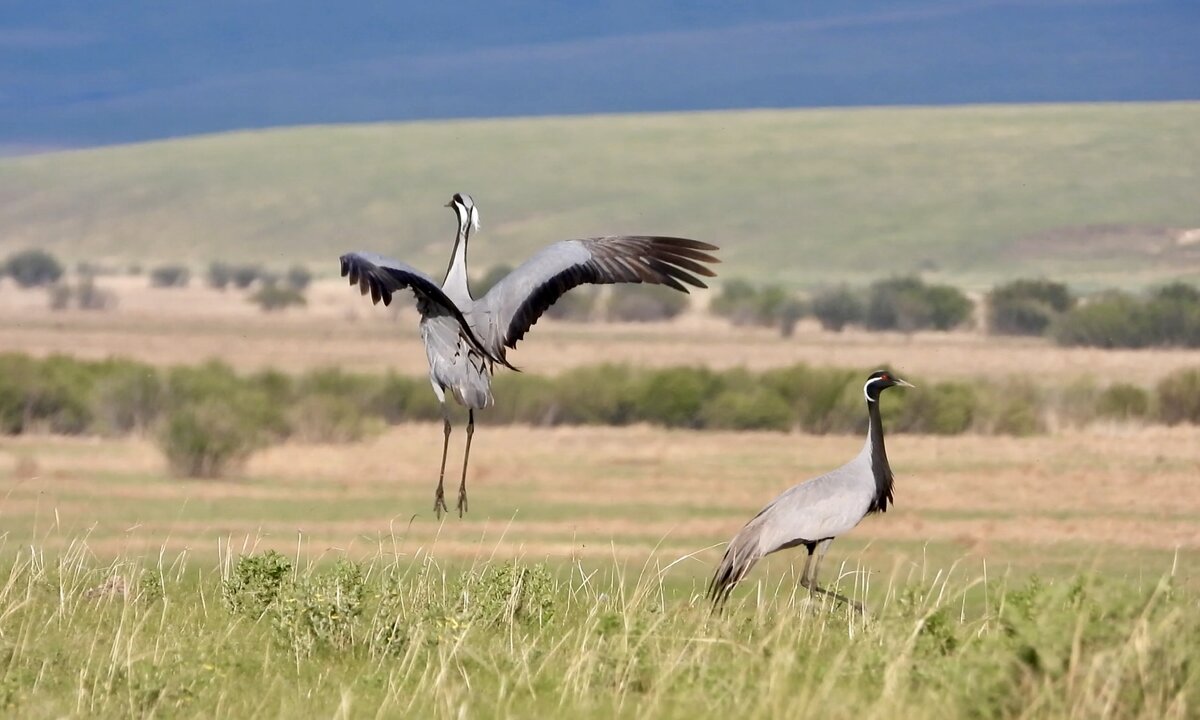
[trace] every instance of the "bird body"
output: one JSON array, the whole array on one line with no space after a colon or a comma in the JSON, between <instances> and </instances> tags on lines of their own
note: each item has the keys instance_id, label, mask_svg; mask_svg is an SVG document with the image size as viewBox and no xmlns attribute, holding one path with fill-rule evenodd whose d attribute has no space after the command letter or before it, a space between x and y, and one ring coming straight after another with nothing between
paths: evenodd
<instances>
[{"instance_id":1,"label":"bird body","mask_svg":"<svg viewBox=\"0 0 1200 720\"><path fill-rule=\"evenodd\" d=\"M492 405L491 380L495 363L514 369L505 354L520 341L545 310L564 293L581 284L641 283L661 284L686 293L686 286L707 287L697 276L716 276L706 264L719 262L710 254L717 246L689 239L659 236L615 236L558 241L542 249L494 285L481 299L472 298L468 284L467 249L472 230L479 227L479 213L469 195L456 194L447 205L454 209L460 224L445 277L440 284L412 266L368 252L352 252L341 256L341 273L376 303L390 304L394 292L408 288L414 293L421 318L420 331L429 363L431 385L443 408L445 440L441 473L443 477L451 425L446 405L446 393L470 411L458 508L460 516L466 510L466 470L474 424L474 411ZM439 515L445 510L441 476L435 494L435 510Z\"/></svg>"},{"instance_id":2,"label":"bird body","mask_svg":"<svg viewBox=\"0 0 1200 720\"><path fill-rule=\"evenodd\" d=\"M862 450L850 461L834 470L791 487L779 495L744 526L730 542L710 585L710 594L715 603L721 604L762 557L787 548L804 546L809 554L800 583L821 592L816 586L816 569L809 575L813 554L817 553L818 571L820 561L832 540L854 528L870 512L885 512L893 497L893 479L884 444L882 423L878 406L879 392L892 385L911 386L906 382L881 371L871 375L864 386L868 410L868 434Z\"/></svg>"}]
</instances>

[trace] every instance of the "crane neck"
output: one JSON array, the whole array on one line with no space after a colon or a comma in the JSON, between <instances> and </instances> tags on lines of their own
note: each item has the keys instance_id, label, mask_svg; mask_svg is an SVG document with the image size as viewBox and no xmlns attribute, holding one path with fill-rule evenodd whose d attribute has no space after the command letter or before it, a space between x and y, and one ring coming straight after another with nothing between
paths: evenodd
<instances>
[{"instance_id":1,"label":"crane neck","mask_svg":"<svg viewBox=\"0 0 1200 720\"><path fill-rule=\"evenodd\" d=\"M454 248L443 283L442 288L446 295L463 309L467 308L473 300L469 287L467 269L467 247L469 239L469 230L460 227L459 231L456 237Z\"/></svg>"},{"instance_id":2,"label":"crane neck","mask_svg":"<svg viewBox=\"0 0 1200 720\"><path fill-rule=\"evenodd\" d=\"M867 401L869 422L867 444L869 449L871 470L875 481L875 493L868 512L885 512L889 503L893 501L893 492L894 480L886 452L883 427L878 397L875 401Z\"/></svg>"}]
</instances>

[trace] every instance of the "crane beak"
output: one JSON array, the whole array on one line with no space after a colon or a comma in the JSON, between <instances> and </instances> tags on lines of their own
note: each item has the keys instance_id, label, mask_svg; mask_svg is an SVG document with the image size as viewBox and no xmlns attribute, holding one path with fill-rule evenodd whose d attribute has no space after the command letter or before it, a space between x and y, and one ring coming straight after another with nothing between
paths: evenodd
<instances>
[{"instance_id":1,"label":"crane beak","mask_svg":"<svg viewBox=\"0 0 1200 720\"><path fill-rule=\"evenodd\" d=\"M904 380L899 378L895 378L894 381L897 386L905 387L910 388L916 388L916 386Z\"/></svg>"}]
</instances>

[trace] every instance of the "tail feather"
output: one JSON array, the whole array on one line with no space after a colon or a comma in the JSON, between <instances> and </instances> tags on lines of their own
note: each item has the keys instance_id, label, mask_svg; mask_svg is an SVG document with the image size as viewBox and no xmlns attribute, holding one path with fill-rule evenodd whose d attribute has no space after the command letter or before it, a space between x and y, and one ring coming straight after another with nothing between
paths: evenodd
<instances>
[{"instance_id":1,"label":"tail feather","mask_svg":"<svg viewBox=\"0 0 1200 720\"><path fill-rule=\"evenodd\" d=\"M736 585L742 581L762 556L758 540L759 530L752 521L731 540L721 561L708 587L708 596L716 608L720 608L728 599Z\"/></svg>"}]
</instances>

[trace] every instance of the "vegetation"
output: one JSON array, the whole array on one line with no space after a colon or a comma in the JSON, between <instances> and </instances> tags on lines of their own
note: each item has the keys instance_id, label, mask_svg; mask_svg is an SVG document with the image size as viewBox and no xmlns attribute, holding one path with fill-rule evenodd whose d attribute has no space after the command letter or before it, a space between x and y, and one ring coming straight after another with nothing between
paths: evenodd
<instances>
[{"instance_id":1,"label":"vegetation","mask_svg":"<svg viewBox=\"0 0 1200 720\"><path fill-rule=\"evenodd\" d=\"M840 332L848 325L857 325L863 322L865 311L864 303L858 294L845 285L820 290L813 297L811 303L813 314L825 330Z\"/></svg>"},{"instance_id":2,"label":"vegetation","mask_svg":"<svg viewBox=\"0 0 1200 720\"><path fill-rule=\"evenodd\" d=\"M3 265L3 274L8 276L21 287L26 288L45 286L50 285L58 281L63 275L63 267L55 257L46 251L35 249L29 249L10 254Z\"/></svg>"},{"instance_id":3,"label":"vegetation","mask_svg":"<svg viewBox=\"0 0 1200 720\"><path fill-rule=\"evenodd\" d=\"M861 617L826 599L808 597L789 580L748 582L725 613L713 615L702 595L703 577L682 577L679 569L647 567L635 576L623 564L555 566L496 560L465 567L382 552L359 563L343 556L317 566L300 566L274 552L223 558L220 576L201 570L186 556L146 566L136 561L97 562L82 543L60 556L38 550L13 554L0 595L7 639L0 702L14 716L256 716L266 707L287 717L362 715L433 718L490 715L534 717L695 716L799 717L878 716L921 718L1058 716L1183 717L1200 702L1200 621L1195 593L1172 577L1145 573L1140 580L1082 574L1051 580L984 577L949 568L926 568L908 579L856 584L864 570L851 567L839 589L865 601L870 613Z\"/></svg>"},{"instance_id":4,"label":"vegetation","mask_svg":"<svg viewBox=\"0 0 1200 720\"><path fill-rule=\"evenodd\" d=\"M150 272L150 283L152 287L165 288L171 288L186 287L190 280L190 270L186 265L171 264L155 267Z\"/></svg>"},{"instance_id":5,"label":"vegetation","mask_svg":"<svg viewBox=\"0 0 1200 720\"><path fill-rule=\"evenodd\" d=\"M712 301L709 307L710 312L728 319L735 325L758 325L778 328L784 337L791 336L798 321L806 315L807 308L802 301L778 285L756 286L747 281L735 278L722 282L720 291Z\"/></svg>"},{"instance_id":6,"label":"vegetation","mask_svg":"<svg viewBox=\"0 0 1200 720\"><path fill-rule=\"evenodd\" d=\"M609 321L632 322L648 322L665 321L675 318L687 308L690 296L663 286L649 285L634 285L616 288L608 299L606 309L606 316Z\"/></svg>"},{"instance_id":7,"label":"vegetation","mask_svg":"<svg viewBox=\"0 0 1200 720\"><path fill-rule=\"evenodd\" d=\"M1141 297L1118 291L1110 291L1089 299L1061 317L1052 330L1056 341L1063 345L1077 345L1110 348L1122 347L1135 348L1175 346L1200 347L1200 289L1185 283L1174 283L1153 290Z\"/></svg>"},{"instance_id":8,"label":"vegetation","mask_svg":"<svg viewBox=\"0 0 1200 720\"><path fill-rule=\"evenodd\" d=\"M271 312L283 310L292 307L303 307L308 303L302 291L290 285L281 285L274 282L268 282L263 284L248 298L251 302L257 305L265 312Z\"/></svg>"},{"instance_id":9,"label":"vegetation","mask_svg":"<svg viewBox=\"0 0 1200 720\"><path fill-rule=\"evenodd\" d=\"M1195 250L1175 244L1172 228L1195 227L1195 198L1200 196L1200 105L1195 102L971 107L779 110L382 124L279 129L0 159L0 252L12 251L16 242L48 249L61 257L182 258L201 263L226 257L268 264L283 257L328 268L331 238L381 239L380 250L434 273L445 266L454 220L442 204L461 183L461 167L472 167L471 191L491 221L472 244L472 262L479 268L528 256L549 241L588 233L666 231L723 245L722 275L795 285L862 281L886 273L908 273L936 262L940 272L986 280L1039 272L1076 282L1121 284L1177 275ZM564 167L590 170L562 183ZM105 177L104 194L94 190L97 176ZM168 188L149 197L146 188Z\"/></svg>"},{"instance_id":10,"label":"vegetation","mask_svg":"<svg viewBox=\"0 0 1200 720\"><path fill-rule=\"evenodd\" d=\"M973 306L971 302L959 289L945 285L928 285L918 278L913 276L887 279L874 282L869 286L864 320L866 327L873 330L897 330L908 332L925 329L950 330L969 322Z\"/></svg>"},{"instance_id":11,"label":"vegetation","mask_svg":"<svg viewBox=\"0 0 1200 720\"><path fill-rule=\"evenodd\" d=\"M311 283L312 279L312 274L309 269L301 265L294 265L286 272L285 279L287 286L299 292L305 291Z\"/></svg>"},{"instance_id":12,"label":"vegetation","mask_svg":"<svg viewBox=\"0 0 1200 720\"><path fill-rule=\"evenodd\" d=\"M1073 307L1075 300L1064 283L1041 279L1012 281L993 288L987 297L987 330L993 334L1014 335L1043 335L1059 317Z\"/></svg>"}]
</instances>

